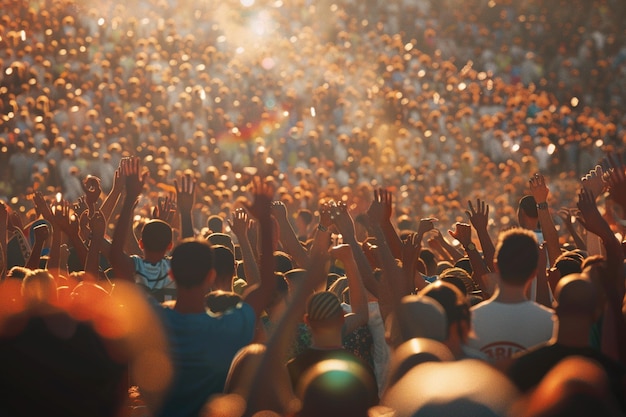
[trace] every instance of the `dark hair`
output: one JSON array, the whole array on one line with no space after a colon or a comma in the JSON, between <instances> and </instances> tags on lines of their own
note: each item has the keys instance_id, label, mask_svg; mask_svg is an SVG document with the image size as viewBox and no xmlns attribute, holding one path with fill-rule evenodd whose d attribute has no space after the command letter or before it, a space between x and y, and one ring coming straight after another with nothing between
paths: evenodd
<instances>
[{"instance_id":1,"label":"dark hair","mask_svg":"<svg viewBox=\"0 0 626 417\"><path fill-rule=\"evenodd\" d=\"M216 272L217 278L224 277L228 277L230 283L232 283L232 279L235 274L236 268L235 264L235 260L233 252L227 247L222 245L212 245L214 261L214 268Z\"/></svg>"},{"instance_id":2,"label":"dark hair","mask_svg":"<svg viewBox=\"0 0 626 417\"><path fill-rule=\"evenodd\" d=\"M151 220L144 225L141 232L141 237L144 249L150 252L156 252L165 251L172 242L172 229L170 225L164 221L155 219L156 220Z\"/></svg>"},{"instance_id":3,"label":"dark hair","mask_svg":"<svg viewBox=\"0 0 626 417\"><path fill-rule=\"evenodd\" d=\"M562 278L569 274L578 273L582 272L582 266L583 258L579 254L572 252L564 252L557 258L554 265L559 271Z\"/></svg>"},{"instance_id":4,"label":"dark hair","mask_svg":"<svg viewBox=\"0 0 626 417\"><path fill-rule=\"evenodd\" d=\"M525 195L520 199L518 205L519 211L523 211L528 217L534 218L538 218L537 204L536 201L532 195Z\"/></svg>"},{"instance_id":5,"label":"dark hair","mask_svg":"<svg viewBox=\"0 0 626 417\"><path fill-rule=\"evenodd\" d=\"M200 285L213 268L213 250L209 243L203 240L188 238L177 245L172 254L171 263L171 272L178 287L192 288Z\"/></svg>"},{"instance_id":6,"label":"dark hair","mask_svg":"<svg viewBox=\"0 0 626 417\"><path fill-rule=\"evenodd\" d=\"M459 289L452 284L444 281L439 280L427 286L420 292L420 296L430 297L439 303L444 309L446 314L448 326L448 332L451 325L454 323L462 321L470 322L470 316L469 305L466 300L466 298Z\"/></svg>"},{"instance_id":7,"label":"dark hair","mask_svg":"<svg viewBox=\"0 0 626 417\"><path fill-rule=\"evenodd\" d=\"M284 274L294 268L292 259L287 253L280 251L274 251L275 266L275 270Z\"/></svg>"},{"instance_id":8,"label":"dark hair","mask_svg":"<svg viewBox=\"0 0 626 417\"><path fill-rule=\"evenodd\" d=\"M537 267L538 259L539 256L536 237L532 231L521 228L513 228L500 234L495 254L501 279L508 284L523 286L531 278Z\"/></svg>"},{"instance_id":9,"label":"dark hair","mask_svg":"<svg viewBox=\"0 0 626 417\"><path fill-rule=\"evenodd\" d=\"M217 215L212 215L208 218L207 223L207 227L214 233L222 233L223 231L223 220L221 216Z\"/></svg>"},{"instance_id":10,"label":"dark hair","mask_svg":"<svg viewBox=\"0 0 626 417\"><path fill-rule=\"evenodd\" d=\"M426 266L435 264L437 263L435 255L430 249L425 248L420 251L419 258L423 260Z\"/></svg>"}]
</instances>

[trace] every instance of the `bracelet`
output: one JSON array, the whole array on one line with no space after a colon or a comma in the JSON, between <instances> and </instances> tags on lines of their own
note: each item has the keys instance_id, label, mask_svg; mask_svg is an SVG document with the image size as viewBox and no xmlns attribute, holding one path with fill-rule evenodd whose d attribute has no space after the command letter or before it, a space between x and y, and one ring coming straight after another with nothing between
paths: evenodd
<instances>
[{"instance_id":1,"label":"bracelet","mask_svg":"<svg viewBox=\"0 0 626 417\"><path fill-rule=\"evenodd\" d=\"M328 228L324 226L320 223L321 224L318 224L317 228L319 231L326 232L328 231Z\"/></svg>"},{"instance_id":2,"label":"bracelet","mask_svg":"<svg viewBox=\"0 0 626 417\"><path fill-rule=\"evenodd\" d=\"M547 202L541 202L536 205L536 208L540 210L544 210L548 208L548 206Z\"/></svg>"}]
</instances>

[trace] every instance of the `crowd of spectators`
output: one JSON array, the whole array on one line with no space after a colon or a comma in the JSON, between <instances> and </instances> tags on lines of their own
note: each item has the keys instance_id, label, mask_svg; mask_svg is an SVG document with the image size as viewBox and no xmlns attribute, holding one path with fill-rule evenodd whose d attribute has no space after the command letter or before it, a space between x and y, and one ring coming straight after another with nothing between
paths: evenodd
<instances>
[{"instance_id":1,"label":"crowd of spectators","mask_svg":"<svg viewBox=\"0 0 626 417\"><path fill-rule=\"evenodd\" d=\"M7 359L0 381L2 415L244 416L260 411L284 416L459 415L623 415L626 405L626 336L624 266L626 214L626 27L626 4L618 0L525 1L501 0L308 1L154 1L0 0L0 356Z\"/></svg>"},{"instance_id":2,"label":"crowd of spectators","mask_svg":"<svg viewBox=\"0 0 626 417\"><path fill-rule=\"evenodd\" d=\"M23 197L36 189L52 195L59 191L71 202L80 195L79 181L89 175L99 175L107 192L112 186L113 173L123 155L139 155L151 173L149 201L154 202L163 185L190 168L197 177L203 199L198 202L198 221L214 214L230 215L232 202L242 195L250 172L273 175L288 206L316 210L320 198L346 199L352 209L363 212L372 187L383 185L399 191L398 210L415 219L429 215L451 223L463 215L462 201L491 194L499 221L505 224L514 217L507 210L524 191L524 178L537 171L553 175L555 198L574 189L576 180L591 169L606 151L622 151L625 134L626 52L623 2L606 0L565 2L464 1L272 2L206 1L190 3L173 1L91 2L50 1L28 2L3 0L0 30L0 122L1 156L0 195L28 212L31 206Z\"/></svg>"}]
</instances>

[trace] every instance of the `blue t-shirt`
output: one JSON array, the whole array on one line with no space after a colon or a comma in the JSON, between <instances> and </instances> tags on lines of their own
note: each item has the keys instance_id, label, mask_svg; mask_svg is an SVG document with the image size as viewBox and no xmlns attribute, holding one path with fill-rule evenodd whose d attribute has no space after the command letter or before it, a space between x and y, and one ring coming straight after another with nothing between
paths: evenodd
<instances>
[{"instance_id":1,"label":"blue t-shirt","mask_svg":"<svg viewBox=\"0 0 626 417\"><path fill-rule=\"evenodd\" d=\"M251 342L254 334L256 317L251 305L243 302L221 314L217 315L212 313L182 314L172 309L164 307L153 301L154 306L162 320L170 346L170 351L174 369L174 378L158 416L177 417L198 416L203 405L212 394L222 393L231 362L238 350Z\"/></svg>"}]
</instances>

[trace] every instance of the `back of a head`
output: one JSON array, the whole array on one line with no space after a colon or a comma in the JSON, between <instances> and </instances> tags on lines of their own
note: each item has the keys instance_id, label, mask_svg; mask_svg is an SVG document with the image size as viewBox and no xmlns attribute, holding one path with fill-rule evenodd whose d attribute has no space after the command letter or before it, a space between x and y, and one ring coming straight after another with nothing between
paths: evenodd
<instances>
[{"instance_id":1,"label":"back of a head","mask_svg":"<svg viewBox=\"0 0 626 417\"><path fill-rule=\"evenodd\" d=\"M420 251L419 258L423 260L426 266L427 270L427 274L435 274L437 267L437 260L435 254L429 249L425 248Z\"/></svg>"},{"instance_id":2,"label":"back of a head","mask_svg":"<svg viewBox=\"0 0 626 417\"><path fill-rule=\"evenodd\" d=\"M322 291L311 295L307 301L306 315L308 322L312 329L332 323L343 317L343 310L339 298L333 293L329 291Z\"/></svg>"},{"instance_id":3,"label":"back of a head","mask_svg":"<svg viewBox=\"0 0 626 417\"><path fill-rule=\"evenodd\" d=\"M556 306L555 310L559 318L572 315L579 316L586 316L591 319L595 319L595 316L598 312L599 299L598 298L598 292L595 286L591 281L580 274L570 274L560 279L555 290L555 302Z\"/></svg>"},{"instance_id":4,"label":"back of a head","mask_svg":"<svg viewBox=\"0 0 626 417\"><path fill-rule=\"evenodd\" d=\"M297 218L300 218L304 224L308 226L312 223L314 217L311 211L307 209L299 209L297 213Z\"/></svg>"},{"instance_id":5,"label":"back of a head","mask_svg":"<svg viewBox=\"0 0 626 417\"><path fill-rule=\"evenodd\" d=\"M287 253L280 251L275 251L274 254L275 264L275 268L277 272L285 273L293 269L293 261L291 257Z\"/></svg>"},{"instance_id":6,"label":"back of a head","mask_svg":"<svg viewBox=\"0 0 626 417\"><path fill-rule=\"evenodd\" d=\"M392 336L395 340L395 345L399 344L414 338L427 338L442 342L446 340L447 332L447 320L445 311L439 303L431 298L423 297L419 295L410 295L402 298L392 329L398 329L392 332Z\"/></svg>"},{"instance_id":7,"label":"back of a head","mask_svg":"<svg viewBox=\"0 0 626 417\"><path fill-rule=\"evenodd\" d=\"M519 397L519 393L511 381L502 373L484 361L472 359L458 361L426 362L412 368L384 393L380 403L395 410L394 417L433 416L458 416L487 417L508 415L512 406Z\"/></svg>"},{"instance_id":8,"label":"back of a head","mask_svg":"<svg viewBox=\"0 0 626 417\"><path fill-rule=\"evenodd\" d=\"M207 241L190 238L183 241L176 246L173 251L170 265L172 274L176 282L177 286L184 288L192 288L202 284L213 267L213 251L211 246Z\"/></svg>"},{"instance_id":9,"label":"back of a head","mask_svg":"<svg viewBox=\"0 0 626 417\"><path fill-rule=\"evenodd\" d=\"M22 281L22 297L28 302L51 302L57 299L57 288L53 277L47 270L39 269L28 272Z\"/></svg>"},{"instance_id":10,"label":"back of a head","mask_svg":"<svg viewBox=\"0 0 626 417\"><path fill-rule=\"evenodd\" d=\"M429 338L412 338L401 344L394 350L389 367L388 379L387 382L389 388L405 375L409 370L418 365L427 362L434 362L451 361L455 360L454 356L447 346L440 342Z\"/></svg>"},{"instance_id":11,"label":"back of a head","mask_svg":"<svg viewBox=\"0 0 626 417\"><path fill-rule=\"evenodd\" d=\"M569 274L578 273L582 272L582 263L584 259L581 255L573 251L569 251L561 254L556 260L554 264L555 268L559 270L561 276L563 277Z\"/></svg>"},{"instance_id":12,"label":"back of a head","mask_svg":"<svg viewBox=\"0 0 626 417\"><path fill-rule=\"evenodd\" d=\"M469 305L466 297L462 294L460 290L453 285L444 281L439 280L425 287L420 293L420 297L430 297L439 303L445 311L448 325L448 331L452 324L462 321L470 323L470 316Z\"/></svg>"},{"instance_id":13,"label":"back of a head","mask_svg":"<svg viewBox=\"0 0 626 417\"><path fill-rule=\"evenodd\" d=\"M214 262L214 266L216 273L218 277L228 277L232 280L236 270L234 254L228 247L221 245L212 245L213 250Z\"/></svg>"},{"instance_id":14,"label":"back of a head","mask_svg":"<svg viewBox=\"0 0 626 417\"><path fill-rule=\"evenodd\" d=\"M523 215L529 218L534 219L538 219L537 203L535 199L532 195L525 195L519 200L518 207L518 216Z\"/></svg>"},{"instance_id":15,"label":"back of a head","mask_svg":"<svg viewBox=\"0 0 626 417\"><path fill-rule=\"evenodd\" d=\"M518 286L524 286L531 277L535 274L537 267L539 254L536 237L532 231L520 228L514 228L500 234L496 248L496 258L501 280L508 284Z\"/></svg>"},{"instance_id":16,"label":"back of a head","mask_svg":"<svg viewBox=\"0 0 626 417\"><path fill-rule=\"evenodd\" d=\"M297 417L343 417L347 416L358 417L367 417L369 408L378 403L378 390L376 382L371 372L363 365L356 362L338 359L330 359L319 362L308 369L303 376L299 385L297 394L302 401L302 409L297 413Z\"/></svg>"},{"instance_id":17,"label":"back of a head","mask_svg":"<svg viewBox=\"0 0 626 417\"><path fill-rule=\"evenodd\" d=\"M212 233L222 233L223 231L223 220L221 216L217 215L211 215L208 219L207 221L207 225L209 229Z\"/></svg>"},{"instance_id":18,"label":"back of a head","mask_svg":"<svg viewBox=\"0 0 626 417\"><path fill-rule=\"evenodd\" d=\"M144 225L141 234L141 238L144 250L151 252L159 252L166 251L172 242L172 229L170 225L163 221L154 219L148 222Z\"/></svg>"},{"instance_id":19,"label":"back of a head","mask_svg":"<svg viewBox=\"0 0 626 417\"><path fill-rule=\"evenodd\" d=\"M226 247L234 254L235 249L234 244L230 235L223 233L211 233L207 238L208 242L212 245L221 245Z\"/></svg>"}]
</instances>

